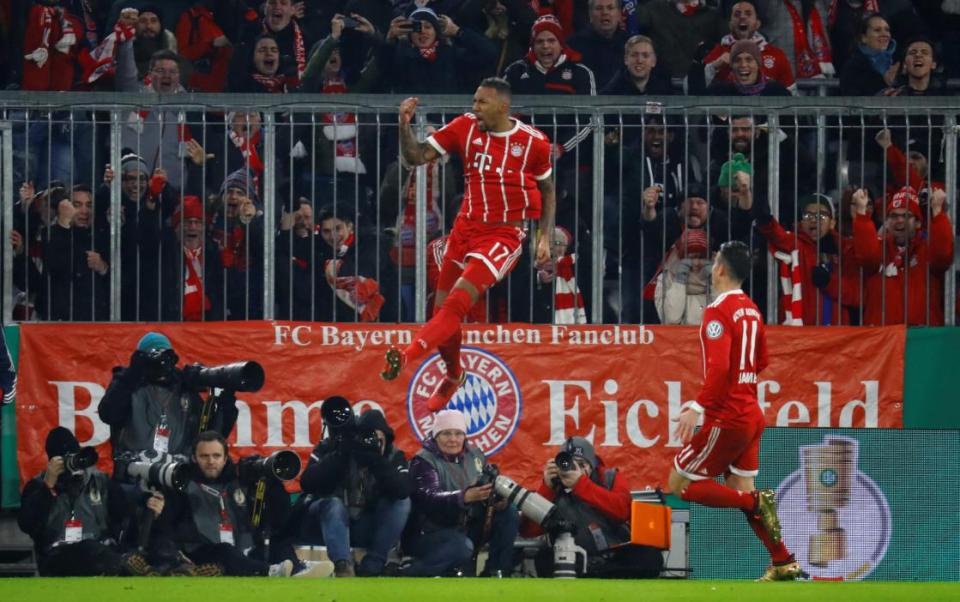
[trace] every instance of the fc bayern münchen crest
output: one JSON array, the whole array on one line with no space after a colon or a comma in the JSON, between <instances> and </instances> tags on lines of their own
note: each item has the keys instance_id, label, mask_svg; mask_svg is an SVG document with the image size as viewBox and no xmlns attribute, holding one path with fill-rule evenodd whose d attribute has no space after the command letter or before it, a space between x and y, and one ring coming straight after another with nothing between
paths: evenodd
<instances>
[{"instance_id":1,"label":"fc bayern m\u00fcnchen crest","mask_svg":"<svg viewBox=\"0 0 960 602\"><path fill-rule=\"evenodd\" d=\"M504 361L493 353L473 347L463 347L461 351L461 363L467 373L465 384L459 388L446 407L461 411L466 418L468 441L487 456L491 456L502 449L516 431L521 418L521 397L519 385L512 371ZM418 368L411 381L407 396L408 418L415 434L422 441L429 437L433 416L427 407L428 399L447 372L439 354L433 354Z\"/></svg>"},{"instance_id":2,"label":"fc bayern m\u00fcnchen crest","mask_svg":"<svg viewBox=\"0 0 960 602\"><path fill-rule=\"evenodd\" d=\"M523 146L519 144L512 144L510 150L511 155L518 158L523 154Z\"/></svg>"}]
</instances>

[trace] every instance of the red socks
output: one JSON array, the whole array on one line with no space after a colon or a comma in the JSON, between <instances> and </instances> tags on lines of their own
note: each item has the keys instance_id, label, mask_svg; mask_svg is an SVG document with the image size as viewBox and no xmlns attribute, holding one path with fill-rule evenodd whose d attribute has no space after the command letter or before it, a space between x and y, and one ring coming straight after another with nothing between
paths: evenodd
<instances>
[{"instance_id":1,"label":"red socks","mask_svg":"<svg viewBox=\"0 0 960 602\"><path fill-rule=\"evenodd\" d=\"M776 565L784 564L791 561L791 554L782 540L779 544L774 544L770 538L759 517L751 511L743 511L750 526L758 538L769 552L772 562Z\"/></svg>"},{"instance_id":2,"label":"red socks","mask_svg":"<svg viewBox=\"0 0 960 602\"><path fill-rule=\"evenodd\" d=\"M454 287L447 296L442 305L416 335L409 346L402 352L407 363L417 359L439 346L441 355L452 375L459 374L459 357L461 334L460 327L463 320L475 302L469 293L463 287ZM483 295L487 289L496 282L496 278L486 266L478 261L470 261L463 272L461 278L471 283L479 295Z\"/></svg>"},{"instance_id":3,"label":"red socks","mask_svg":"<svg viewBox=\"0 0 960 602\"><path fill-rule=\"evenodd\" d=\"M458 378L463 368L460 365L460 353L462 337L462 330L458 329L455 334L438 346L439 353L445 364L447 371L447 375L452 378Z\"/></svg>"},{"instance_id":4,"label":"red socks","mask_svg":"<svg viewBox=\"0 0 960 602\"><path fill-rule=\"evenodd\" d=\"M729 508L737 508L750 513L754 512L755 500L750 493L738 491L710 479L690 482L680 494L681 499L712 507Z\"/></svg>"},{"instance_id":5,"label":"red socks","mask_svg":"<svg viewBox=\"0 0 960 602\"><path fill-rule=\"evenodd\" d=\"M689 483L685 489L680 492L681 499L707 506L723 508L738 508L744 513L750 526L769 553L774 564L782 564L787 562L791 559L791 555L784 543L774 544L770 538L759 517L754 513L756 501L751 493L739 491L721 484L711 479L706 479Z\"/></svg>"}]
</instances>

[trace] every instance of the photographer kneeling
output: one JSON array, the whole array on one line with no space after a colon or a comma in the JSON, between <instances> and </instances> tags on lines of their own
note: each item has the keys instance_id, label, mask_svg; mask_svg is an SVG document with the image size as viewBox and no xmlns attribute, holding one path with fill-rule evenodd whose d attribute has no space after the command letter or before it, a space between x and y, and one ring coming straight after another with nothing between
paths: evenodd
<instances>
[{"instance_id":1,"label":"photographer kneeling","mask_svg":"<svg viewBox=\"0 0 960 602\"><path fill-rule=\"evenodd\" d=\"M339 396L326 399L322 415L331 435L317 445L301 478L301 488L307 495L307 516L301 532L308 542L325 544L337 577L383 575L388 552L398 544L410 512L412 486L404 453L393 446L394 433L380 410L367 410L357 419L347 401ZM366 554L354 572L350 546L366 547Z\"/></svg>"},{"instance_id":2,"label":"photographer kneeling","mask_svg":"<svg viewBox=\"0 0 960 602\"><path fill-rule=\"evenodd\" d=\"M435 414L430 436L410 463L410 471L415 483L412 519L404 539L404 550L416 557L411 564L403 568L402 574L412 576L438 576L450 574L455 568L472 575L475 551L489 535L490 551L484 574L510 576L513 566L513 544L517 534L519 519L517 511L504 500L492 500L493 483L478 485L486 460L483 453L466 442L467 425L463 414L455 410L444 410ZM479 531L483 532L474 542L469 533ZM487 524L488 511L492 511L492 520Z\"/></svg>"},{"instance_id":3,"label":"photographer kneeling","mask_svg":"<svg viewBox=\"0 0 960 602\"><path fill-rule=\"evenodd\" d=\"M101 418L111 429L111 443L116 457L124 452L150 452L157 457L166 454L186 457L190 454L197 436L203 430L217 430L227 437L236 421L237 411L233 391L226 390L205 402L188 381L189 368L182 370L175 367L180 358L174 351L168 338L161 333L151 332L141 338L127 368L115 367L112 380L99 405L98 412Z\"/></svg>"},{"instance_id":4,"label":"photographer kneeling","mask_svg":"<svg viewBox=\"0 0 960 602\"><path fill-rule=\"evenodd\" d=\"M124 561L117 544L121 527L128 510L126 499L118 484L93 466L97 460L96 451L90 447L81 449L75 436L66 428L56 427L48 434L45 446L49 461L45 471L27 483L22 493L18 522L21 529L33 539L38 559L39 573L43 576L88 576L125 574ZM146 500L146 507L157 516L163 511L164 497L155 495Z\"/></svg>"},{"instance_id":5,"label":"photographer kneeling","mask_svg":"<svg viewBox=\"0 0 960 602\"><path fill-rule=\"evenodd\" d=\"M599 578L649 578L658 576L663 564L661 552L644 546L625 545L631 540L629 524L632 498L626 479L615 469L606 468L589 441L581 437L571 437L565 442L556 458L548 460L543 471L543 480L537 492L555 504L559 513L570 520L575 543L587 552L587 574L582 574L582 559L578 558L577 571L579 576ZM553 575L553 551L547 547L535 557L538 576ZM532 521L524 520L521 531L524 536L534 537L543 533L543 529Z\"/></svg>"},{"instance_id":6,"label":"photographer kneeling","mask_svg":"<svg viewBox=\"0 0 960 602\"><path fill-rule=\"evenodd\" d=\"M155 535L150 544L156 550L164 550L174 545L196 565L215 564L220 566L225 576L314 576L309 568L296 560L292 547L288 547L285 560L273 564L247 555L251 550L262 549L252 522L254 501L254 495L241 481L237 466L229 459L227 442L219 432L207 431L199 435L189 468L188 482L182 493L171 494L167 500L167 509L155 527ZM289 499L282 486L272 485L276 479L268 479L266 506L289 504Z\"/></svg>"}]
</instances>

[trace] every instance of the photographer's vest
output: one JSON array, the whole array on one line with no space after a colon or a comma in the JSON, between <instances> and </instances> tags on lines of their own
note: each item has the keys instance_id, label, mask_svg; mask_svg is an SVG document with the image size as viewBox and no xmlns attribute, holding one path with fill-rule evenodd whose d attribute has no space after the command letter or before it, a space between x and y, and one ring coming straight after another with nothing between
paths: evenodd
<instances>
[{"instance_id":1,"label":"photographer's vest","mask_svg":"<svg viewBox=\"0 0 960 602\"><path fill-rule=\"evenodd\" d=\"M245 492L237 479L225 483L202 483L192 479L184 492L190 505L193 522L202 542L183 542L185 548L189 551L204 544L222 544L221 528L227 525L231 528L234 545L241 550L246 550L254 545L249 519L250 505L253 500L248 500Z\"/></svg>"},{"instance_id":2,"label":"photographer's vest","mask_svg":"<svg viewBox=\"0 0 960 602\"><path fill-rule=\"evenodd\" d=\"M104 473L94 469L90 469L85 472L85 481L77 497L73 498L65 491L59 491L48 514L43 545L46 550L66 542L66 526L69 521L79 523L82 529L79 540L93 540L100 541L108 535L108 491L109 477Z\"/></svg>"},{"instance_id":3,"label":"photographer's vest","mask_svg":"<svg viewBox=\"0 0 960 602\"><path fill-rule=\"evenodd\" d=\"M179 386L175 389L153 385L146 385L138 388L131 394L131 412L129 421L121 428L114 454L126 451L154 450L157 433L157 428L161 421L161 416L165 414L168 433L167 446L167 453L172 454L189 455L194 440L197 435L191 410L192 397L190 393L180 391ZM165 399L166 410L160 401Z\"/></svg>"},{"instance_id":4,"label":"photographer's vest","mask_svg":"<svg viewBox=\"0 0 960 602\"><path fill-rule=\"evenodd\" d=\"M485 462L484 454L474 447L466 446L462 458L462 462L451 462L426 449L421 449L416 455L429 463L438 474L440 487L445 491L453 491L462 490L476 483L480 476ZM429 516L425 516L425 520L422 529L425 533L445 527L432 521ZM460 521L461 525L465 522L467 513L463 512Z\"/></svg>"},{"instance_id":5,"label":"photographer's vest","mask_svg":"<svg viewBox=\"0 0 960 602\"><path fill-rule=\"evenodd\" d=\"M589 558L593 558L606 552L612 548L630 541L630 530L628 524L616 522L596 508L577 497L567 492L561 492L554 501L558 511L563 516L570 517L576 526L574 537L577 544L585 549ZM596 483L605 489L612 490L617 470L607 468L604 472L603 482Z\"/></svg>"}]
</instances>

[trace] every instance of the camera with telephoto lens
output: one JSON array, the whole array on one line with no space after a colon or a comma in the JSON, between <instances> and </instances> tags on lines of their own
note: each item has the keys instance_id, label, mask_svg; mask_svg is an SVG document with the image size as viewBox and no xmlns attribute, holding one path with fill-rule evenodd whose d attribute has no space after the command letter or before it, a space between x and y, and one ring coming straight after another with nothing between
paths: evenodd
<instances>
[{"instance_id":1,"label":"camera with telephoto lens","mask_svg":"<svg viewBox=\"0 0 960 602\"><path fill-rule=\"evenodd\" d=\"M90 446L85 446L76 451L63 454L64 467L67 472L72 473L79 472L87 468L94 466L98 460L99 456L95 448Z\"/></svg>"},{"instance_id":2,"label":"camera with telephoto lens","mask_svg":"<svg viewBox=\"0 0 960 602\"><path fill-rule=\"evenodd\" d=\"M152 349L142 353L145 358L144 365L144 377L147 382L154 383L163 383L169 380L179 359L178 355L171 349Z\"/></svg>"},{"instance_id":3,"label":"camera with telephoto lens","mask_svg":"<svg viewBox=\"0 0 960 602\"><path fill-rule=\"evenodd\" d=\"M381 449L380 448L381 442L375 430L371 429L358 429L355 433L353 439L357 448L363 451L375 452L380 453Z\"/></svg>"},{"instance_id":4,"label":"camera with telephoto lens","mask_svg":"<svg viewBox=\"0 0 960 602\"><path fill-rule=\"evenodd\" d=\"M183 376L185 385L190 389L220 388L233 391L252 392L259 391L264 384L265 374L262 366L257 361L241 361L225 365L208 367L200 364L192 364L184 367Z\"/></svg>"},{"instance_id":5,"label":"camera with telephoto lens","mask_svg":"<svg viewBox=\"0 0 960 602\"><path fill-rule=\"evenodd\" d=\"M573 455L567 451L560 451L555 456L554 461L560 472L569 472L576 469L576 463ZM562 484L560 478L555 476L551 484L554 487L558 487Z\"/></svg>"},{"instance_id":6,"label":"camera with telephoto lens","mask_svg":"<svg viewBox=\"0 0 960 602\"><path fill-rule=\"evenodd\" d=\"M257 456L242 459L238 464L238 478L244 484L251 485L262 479L270 477L282 482L292 480L299 475L301 467L301 459L294 451L282 450L273 453L265 459Z\"/></svg>"},{"instance_id":7,"label":"camera with telephoto lens","mask_svg":"<svg viewBox=\"0 0 960 602\"><path fill-rule=\"evenodd\" d=\"M155 489L167 489L181 491L185 489L189 481L189 465L184 462L172 459L166 455L159 455L150 450L139 454L132 452L127 452L114 459L114 471L117 478L122 481L138 481L144 490Z\"/></svg>"},{"instance_id":8,"label":"camera with telephoto lens","mask_svg":"<svg viewBox=\"0 0 960 602\"><path fill-rule=\"evenodd\" d=\"M526 517L544 528L553 538L554 564L554 578L575 578L577 573L577 554L581 554L583 559L583 571L586 572L587 556L585 549L576 545L572 534L575 529L575 520L564 515L556 505L539 494L524 488L508 477L501 475L497 466L492 464L486 464L476 485L493 483L495 494L514 506Z\"/></svg>"},{"instance_id":9,"label":"camera with telephoto lens","mask_svg":"<svg viewBox=\"0 0 960 602\"><path fill-rule=\"evenodd\" d=\"M357 427L356 416L348 401L344 398L339 396L333 396L328 398L322 403L320 411L323 424L331 438L339 441L343 441L353 436Z\"/></svg>"}]
</instances>

